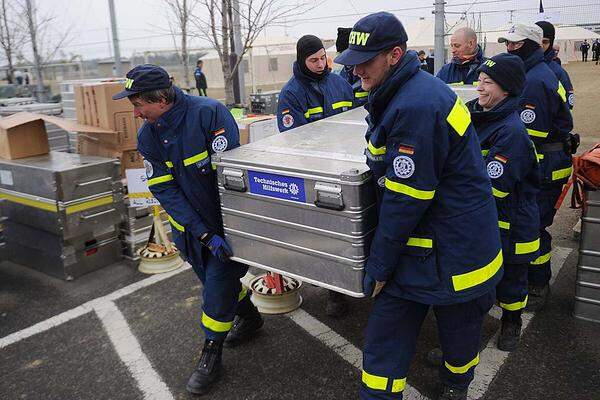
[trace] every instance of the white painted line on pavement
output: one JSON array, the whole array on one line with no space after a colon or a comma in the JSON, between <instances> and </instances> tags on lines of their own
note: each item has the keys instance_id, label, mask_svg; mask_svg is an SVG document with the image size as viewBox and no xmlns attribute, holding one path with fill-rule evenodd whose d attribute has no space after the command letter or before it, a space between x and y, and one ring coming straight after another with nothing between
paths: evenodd
<instances>
[{"instance_id":1,"label":"white painted line on pavement","mask_svg":"<svg viewBox=\"0 0 600 400\"><path fill-rule=\"evenodd\" d=\"M167 273L154 275L150 277L134 283L105 296L89 301L75 308L62 313L24 329L6 336L0 339L0 349L4 348L19 341L45 331L79 317L92 311L97 302L109 301L113 301L146 287L162 281L187 270L192 267L187 263L179 269Z\"/></svg>"},{"instance_id":2,"label":"white painted line on pavement","mask_svg":"<svg viewBox=\"0 0 600 400\"><path fill-rule=\"evenodd\" d=\"M350 364L360 370L362 369L362 352L351 343L323 323L318 320L305 311L300 308L290 313L286 314L290 319L314 337L330 348ZM407 384L402 395L405 400L430 400L421 394L418 390Z\"/></svg>"},{"instance_id":3,"label":"white painted line on pavement","mask_svg":"<svg viewBox=\"0 0 600 400\"><path fill-rule=\"evenodd\" d=\"M480 354L480 362L475 371L475 377L470 386L468 400L477 400L484 396L493 380L499 372L511 352L500 351L496 346L499 333L498 331L488 342L487 346ZM553 249L552 260L552 276L550 282L550 287L554 283L567 258L573 250L573 248L557 247ZM521 335L522 337L532 319L534 314L525 312L522 316L522 324ZM498 318L502 315L495 310L496 306L490 313Z\"/></svg>"},{"instance_id":4,"label":"white painted line on pavement","mask_svg":"<svg viewBox=\"0 0 600 400\"><path fill-rule=\"evenodd\" d=\"M103 300L95 302L94 309L100 320L115 350L137 383L139 388L143 394L144 400L173 400L173 396L159 374L155 371L150 362L142 350L135 336L131 331L125 318L114 302L107 300Z\"/></svg>"}]
</instances>

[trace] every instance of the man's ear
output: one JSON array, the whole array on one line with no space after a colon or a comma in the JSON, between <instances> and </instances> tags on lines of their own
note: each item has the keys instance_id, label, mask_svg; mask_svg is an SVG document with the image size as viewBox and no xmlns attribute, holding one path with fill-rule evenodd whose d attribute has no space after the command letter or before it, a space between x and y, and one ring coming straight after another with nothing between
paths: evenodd
<instances>
[{"instance_id":1,"label":"man's ear","mask_svg":"<svg viewBox=\"0 0 600 400\"><path fill-rule=\"evenodd\" d=\"M404 54L404 52L401 47L397 46L391 50L388 54L390 57L390 64L392 65L396 65L402 57Z\"/></svg>"}]
</instances>

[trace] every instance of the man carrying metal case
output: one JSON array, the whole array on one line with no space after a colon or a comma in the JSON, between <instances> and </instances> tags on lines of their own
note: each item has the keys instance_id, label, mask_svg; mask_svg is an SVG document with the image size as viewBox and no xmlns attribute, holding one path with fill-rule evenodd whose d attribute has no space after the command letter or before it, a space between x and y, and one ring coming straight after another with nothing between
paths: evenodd
<instances>
[{"instance_id":1,"label":"man carrying metal case","mask_svg":"<svg viewBox=\"0 0 600 400\"><path fill-rule=\"evenodd\" d=\"M503 248L504 274L496 289L498 302L502 310L502 326L497 348L504 351L511 351L517 348L521 327L521 314L527 303L527 282L529 263L537 258L540 246L539 233L539 212L537 201L540 186L539 167L534 146L517 111L519 98L525 82L524 62L517 56L506 54L499 54L484 62L479 69L479 84L477 88L479 98L467 103L473 123L480 140L482 152L491 182L499 217L498 224L500 229Z\"/></svg>"},{"instance_id":2,"label":"man carrying metal case","mask_svg":"<svg viewBox=\"0 0 600 400\"><path fill-rule=\"evenodd\" d=\"M431 305L436 315L444 359L440 372L443 387L439 399L465 399L477 364L483 318L494 302L496 286L502 275L502 254L496 209L489 180L469 113L460 98L440 80L421 70L417 54L406 47L408 38L402 23L393 14L382 12L364 17L356 23L350 35L350 46L335 61L341 64L354 66L354 72L362 79L362 87L369 92L368 110L367 157L379 191L378 202L379 220L365 268L364 294L376 297L367 327L363 356L361 399L401 399L420 328Z\"/></svg>"},{"instance_id":3,"label":"man carrying metal case","mask_svg":"<svg viewBox=\"0 0 600 400\"><path fill-rule=\"evenodd\" d=\"M184 257L192 266L204 286L201 326L205 334L205 342L199 362L188 383L187 390L194 394L204 394L220 376L222 347L224 342L234 344L251 335L263 325L263 319L250 300L250 295L240 282L240 278L247 272L247 266L230 260L232 250L223 238L223 227L215 172L211 164L211 154L228 150L239 146L239 133L236 123L227 108L217 101L206 97L188 96L172 84L166 71L156 65L140 65L129 71L126 77L125 90L115 95L113 99L128 97L134 107L134 116L146 119L138 134L138 149L144 158L149 189L169 215L176 246Z\"/></svg>"},{"instance_id":4,"label":"man carrying metal case","mask_svg":"<svg viewBox=\"0 0 600 400\"><path fill-rule=\"evenodd\" d=\"M540 213L540 256L531 263L528 277L529 285L529 293L527 309L536 310L543 306L548 296L551 273L551 247L552 237L547 229L552 225L556 211L555 206L563 186L568 180L572 171L571 142L569 134L573 127L572 116L568 105L567 92L545 61L542 48L543 30L539 26L517 24L510 29L508 33L498 39L499 43L505 42L509 53L519 56L525 62L526 76L525 86L520 98L519 113L536 148L541 169L541 189L538 198L538 205Z\"/></svg>"},{"instance_id":5,"label":"man carrying metal case","mask_svg":"<svg viewBox=\"0 0 600 400\"><path fill-rule=\"evenodd\" d=\"M352 108L354 95L351 85L338 75L330 73L325 50L320 39L312 35L306 35L299 39L296 46L297 50L297 59L293 66L293 76L282 89L279 95L277 116L279 131L281 132L337 114Z\"/></svg>"}]
</instances>

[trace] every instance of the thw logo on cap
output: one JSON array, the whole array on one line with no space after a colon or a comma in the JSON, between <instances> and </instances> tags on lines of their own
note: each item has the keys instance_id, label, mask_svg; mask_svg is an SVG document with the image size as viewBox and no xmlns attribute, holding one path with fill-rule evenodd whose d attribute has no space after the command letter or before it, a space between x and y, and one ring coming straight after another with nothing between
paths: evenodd
<instances>
[{"instance_id":1,"label":"thw logo on cap","mask_svg":"<svg viewBox=\"0 0 600 400\"><path fill-rule=\"evenodd\" d=\"M491 68L497 63L495 62L490 59L484 62L484 65L489 66L487 67Z\"/></svg>"},{"instance_id":2,"label":"thw logo on cap","mask_svg":"<svg viewBox=\"0 0 600 400\"><path fill-rule=\"evenodd\" d=\"M125 83L125 89L131 89L131 88L133 84L134 80L129 78L126 78Z\"/></svg>"},{"instance_id":3,"label":"thw logo on cap","mask_svg":"<svg viewBox=\"0 0 600 400\"><path fill-rule=\"evenodd\" d=\"M371 33L366 32L352 31L350 34L349 40L349 44L352 44L362 46L366 46L367 41Z\"/></svg>"}]
</instances>

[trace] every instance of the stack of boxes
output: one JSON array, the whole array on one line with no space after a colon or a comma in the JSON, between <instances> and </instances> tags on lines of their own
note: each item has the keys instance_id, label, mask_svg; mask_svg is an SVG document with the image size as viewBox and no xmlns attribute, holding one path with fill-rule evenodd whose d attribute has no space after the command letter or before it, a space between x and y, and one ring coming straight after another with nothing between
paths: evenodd
<instances>
[{"instance_id":1,"label":"stack of boxes","mask_svg":"<svg viewBox=\"0 0 600 400\"><path fill-rule=\"evenodd\" d=\"M110 159L59 152L51 152L47 154L11 160L0 160L0 197L2 201L1 214L7 218L3 221L6 238L5 256L12 261L38 270L61 279L70 280L84 274L119 261L122 257L118 226L123 218L123 196L118 164Z\"/></svg>"}]
</instances>

